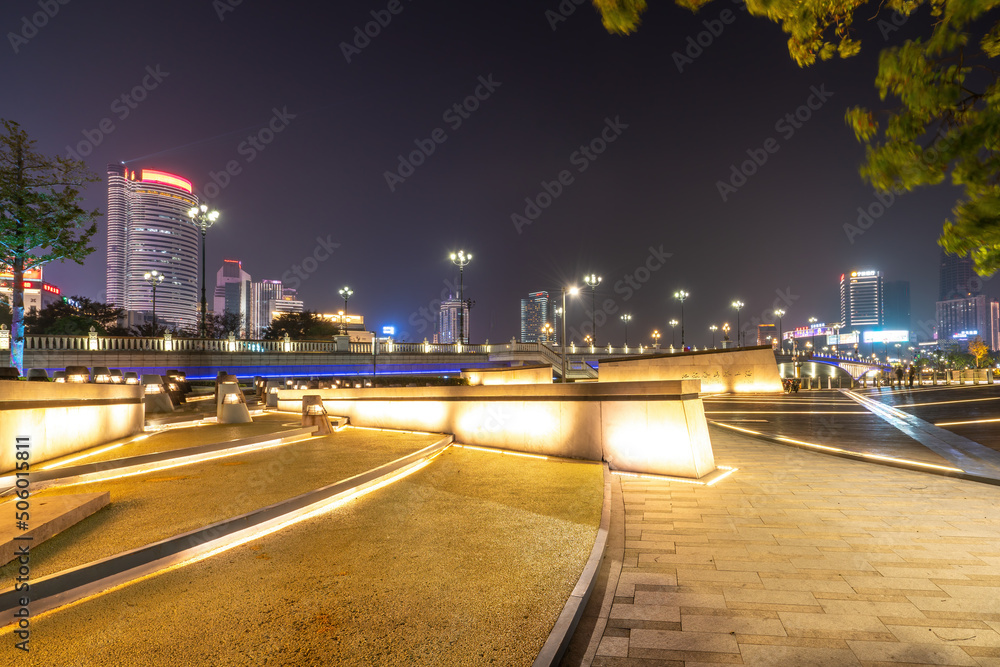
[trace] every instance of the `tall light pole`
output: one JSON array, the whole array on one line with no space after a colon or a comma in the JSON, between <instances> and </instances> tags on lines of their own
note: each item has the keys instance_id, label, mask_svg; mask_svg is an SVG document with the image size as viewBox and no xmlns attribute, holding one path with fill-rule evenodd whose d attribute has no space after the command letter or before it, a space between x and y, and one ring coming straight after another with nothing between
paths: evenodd
<instances>
[{"instance_id":1,"label":"tall light pole","mask_svg":"<svg viewBox=\"0 0 1000 667\"><path fill-rule=\"evenodd\" d=\"M594 273L584 276L583 281L591 288L592 298L592 345L597 346L596 331L596 287L602 282L602 278Z\"/></svg>"},{"instance_id":2,"label":"tall light pole","mask_svg":"<svg viewBox=\"0 0 1000 667\"><path fill-rule=\"evenodd\" d=\"M575 295L579 293L579 288L575 286L570 288L563 286L562 289L561 328L561 338L560 342L561 348L561 362L562 369L561 382L565 384L566 380L567 365L566 358L566 295L568 290L571 295Z\"/></svg>"},{"instance_id":3,"label":"tall light pole","mask_svg":"<svg viewBox=\"0 0 1000 667\"><path fill-rule=\"evenodd\" d=\"M201 294L201 327L200 325L202 339L206 336L206 327L207 309L205 276L206 266L206 237L207 229L218 220L220 213L216 210L209 210L207 205L203 204L197 207L193 207L187 212L193 224L200 230L202 239Z\"/></svg>"},{"instance_id":4,"label":"tall light pole","mask_svg":"<svg viewBox=\"0 0 1000 667\"><path fill-rule=\"evenodd\" d=\"M737 310L737 348L742 347L742 331L740 325L740 310L745 304L739 300L734 300L732 306Z\"/></svg>"},{"instance_id":5,"label":"tall light pole","mask_svg":"<svg viewBox=\"0 0 1000 667\"><path fill-rule=\"evenodd\" d=\"M652 337L654 342L654 348L659 349L659 340L661 336L660 332L658 330L654 330L652 333Z\"/></svg>"},{"instance_id":6,"label":"tall light pole","mask_svg":"<svg viewBox=\"0 0 1000 667\"><path fill-rule=\"evenodd\" d=\"M348 301L354 292L349 286L345 286L338 291L338 292L344 301L344 309L340 324L341 335L347 335L347 331L345 321L348 311Z\"/></svg>"},{"instance_id":7,"label":"tall light pole","mask_svg":"<svg viewBox=\"0 0 1000 667\"><path fill-rule=\"evenodd\" d=\"M684 302L689 295L689 293L683 290L675 291L674 297L680 301L681 307L681 318L680 322L681 326L681 347L683 351L685 346L684 323Z\"/></svg>"},{"instance_id":8,"label":"tall light pole","mask_svg":"<svg viewBox=\"0 0 1000 667\"><path fill-rule=\"evenodd\" d=\"M717 325L712 324L709 328L712 333L712 346L714 350L715 348L715 333L718 329Z\"/></svg>"},{"instance_id":9,"label":"tall light pole","mask_svg":"<svg viewBox=\"0 0 1000 667\"><path fill-rule=\"evenodd\" d=\"M152 304L153 326L153 335L155 336L157 331L156 312L156 290L159 284L163 282L165 276L156 270L153 270L144 274L143 278L152 287Z\"/></svg>"},{"instance_id":10,"label":"tall light pole","mask_svg":"<svg viewBox=\"0 0 1000 667\"><path fill-rule=\"evenodd\" d=\"M779 320L779 332L778 336L779 348L781 354L783 354L783 348L782 325L782 318L785 313L785 311L781 309L776 309L774 312Z\"/></svg>"},{"instance_id":11,"label":"tall light pole","mask_svg":"<svg viewBox=\"0 0 1000 667\"><path fill-rule=\"evenodd\" d=\"M450 258L453 263L459 267L460 271L460 284L459 299L460 303L459 314L459 342L463 344L467 343L464 328L464 312L465 308L464 295L464 267L468 265L472 259L472 253L466 254L462 249L455 253L451 253Z\"/></svg>"},{"instance_id":12,"label":"tall light pole","mask_svg":"<svg viewBox=\"0 0 1000 667\"><path fill-rule=\"evenodd\" d=\"M676 344L675 335L675 329L678 323L677 320L672 319L667 323L671 328L671 347L672 349L676 347L675 342Z\"/></svg>"},{"instance_id":13,"label":"tall light pole","mask_svg":"<svg viewBox=\"0 0 1000 667\"><path fill-rule=\"evenodd\" d=\"M628 323L632 318L631 314L621 314L621 319L625 325L625 342L624 344L626 349L628 346L628 341L627 337Z\"/></svg>"}]
</instances>

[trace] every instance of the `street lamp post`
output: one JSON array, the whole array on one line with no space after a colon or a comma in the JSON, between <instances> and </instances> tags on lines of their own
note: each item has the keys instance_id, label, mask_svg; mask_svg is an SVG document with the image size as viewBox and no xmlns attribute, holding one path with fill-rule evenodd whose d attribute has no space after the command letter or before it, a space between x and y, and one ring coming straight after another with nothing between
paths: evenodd
<instances>
[{"instance_id":1,"label":"street lamp post","mask_svg":"<svg viewBox=\"0 0 1000 667\"><path fill-rule=\"evenodd\" d=\"M341 335L347 335L347 332L345 320L348 312L348 301L354 292L349 286L345 286L338 291L338 292L344 301L344 310L341 319L341 325L340 330Z\"/></svg>"},{"instance_id":2,"label":"street lamp post","mask_svg":"<svg viewBox=\"0 0 1000 667\"><path fill-rule=\"evenodd\" d=\"M628 324L632 317L631 315L626 313L621 315L621 319L625 325L625 342L624 344L626 349L628 346L628 341L627 336Z\"/></svg>"},{"instance_id":3,"label":"street lamp post","mask_svg":"<svg viewBox=\"0 0 1000 667\"><path fill-rule=\"evenodd\" d=\"M216 210L209 210L207 205L203 204L197 207L193 207L187 212L193 224L200 230L202 239L201 294L201 335L204 339L206 335L206 327L207 309L205 276L206 264L206 237L207 229L218 220L220 213Z\"/></svg>"},{"instance_id":4,"label":"street lamp post","mask_svg":"<svg viewBox=\"0 0 1000 667\"><path fill-rule=\"evenodd\" d=\"M545 322L542 327L541 333L543 334L544 342L551 342L552 332L553 334L553 328L551 324L547 322Z\"/></svg>"},{"instance_id":5,"label":"street lamp post","mask_svg":"<svg viewBox=\"0 0 1000 667\"><path fill-rule=\"evenodd\" d=\"M709 328L712 333L712 346L714 350L715 348L715 333L718 329L717 325L712 324Z\"/></svg>"},{"instance_id":6,"label":"street lamp post","mask_svg":"<svg viewBox=\"0 0 1000 667\"><path fill-rule=\"evenodd\" d=\"M674 297L680 301L681 307L681 318L680 322L681 326L681 347L683 351L685 346L684 323L684 302L689 295L689 293L683 290L675 291Z\"/></svg>"},{"instance_id":7,"label":"street lamp post","mask_svg":"<svg viewBox=\"0 0 1000 667\"><path fill-rule=\"evenodd\" d=\"M730 330L730 326L727 322L722 325L723 336L724 334L723 342L724 348L728 347L724 344L730 340L729 334Z\"/></svg>"},{"instance_id":8,"label":"street lamp post","mask_svg":"<svg viewBox=\"0 0 1000 667\"><path fill-rule=\"evenodd\" d=\"M159 284L163 282L165 276L156 270L153 270L144 274L144 280L152 287L152 304L153 326L153 335L155 336L157 331L156 310L156 290Z\"/></svg>"},{"instance_id":9,"label":"street lamp post","mask_svg":"<svg viewBox=\"0 0 1000 667\"><path fill-rule=\"evenodd\" d=\"M785 311L781 309L776 309L774 312L779 320L779 331L778 335L779 349L781 354L783 354L783 348L782 325L782 318L785 313Z\"/></svg>"},{"instance_id":10,"label":"street lamp post","mask_svg":"<svg viewBox=\"0 0 1000 667\"><path fill-rule=\"evenodd\" d=\"M654 330L652 333L652 337L654 342L654 348L659 349L659 340L661 336L660 332L658 330Z\"/></svg>"},{"instance_id":11,"label":"street lamp post","mask_svg":"<svg viewBox=\"0 0 1000 667\"><path fill-rule=\"evenodd\" d=\"M566 358L566 294L568 290L571 295L575 295L579 292L579 288L575 286L570 288L562 286L561 331L561 338L560 342L561 346L561 382L565 384L566 380L567 365Z\"/></svg>"},{"instance_id":12,"label":"street lamp post","mask_svg":"<svg viewBox=\"0 0 1000 667\"><path fill-rule=\"evenodd\" d=\"M596 335L596 287L601 283L602 278L594 273L584 276L583 281L591 288L592 298L592 345L596 346L597 342Z\"/></svg>"},{"instance_id":13,"label":"street lamp post","mask_svg":"<svg viewBox=\"0 0 1000 667\"><path fill-rule=\"evenodd\" d=\"M671 335L672 333L671 342L671 348L676 348L675 331L676 325L678 324L677 320L672 319L667 323L671 328Z\"/></svg>"},{"instance_id":14,"label":"street lamp post","mask_svg":"<svg viewBox=\"0 0 1000 667\"><path fill-rule=\"evenodd\" d=\"M455 253L451 253L450 258L453 263L459 267L460 271L460 284L459 299L460 303L459 314L459 342L465 344L468 342L465 335L464 324L464 311L465 307L464 296L464 268L472 261L472 253L466 254L462 249Z\"/></svg>"},{"instance_id":15,"label":"street lamp post","mask_svg":"<svg viewBox=\"0 0 1000 667\"><path fill-rule=\"evenodd\" d=\"M742 347L742 332L740 324L740 312L741 308L745 305L742 301L736 300L731 304L737 310L737 348Z\"/></svg>"}]
</instances>

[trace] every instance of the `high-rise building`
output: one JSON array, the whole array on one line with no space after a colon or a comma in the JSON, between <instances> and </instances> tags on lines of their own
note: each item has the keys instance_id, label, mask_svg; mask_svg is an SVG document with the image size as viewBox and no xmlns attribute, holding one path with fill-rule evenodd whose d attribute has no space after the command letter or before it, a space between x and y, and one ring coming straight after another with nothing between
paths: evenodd
<instances>
[{"instance_id":1,"label":"high-rise building","mask_svg":"<svg viewBox=\"0 0 1000 667\"><path fill-rule=\"evenodd\" d=\"M463 304L460 300L453 297L442 300L439 311L437 343L446 344L458 342L459 336L460 319L459 315L460 311L464 320L464 343L468 344L470 324L468 303Z\"/></svg>"},{"instance_id":2,"label":"high-rise building","mask_svg":"<svg viewBox=\"0 0 1000 667\"><path fill-rule=\"evenodd\" d=\"M946 301L980 295L982 282L974 270L972 260L969 255L960 256L947 253L942 249L940 253L939 294L939 301Z\"/></svg>"},{"instance_id":3,"label":"high-rise building","mask_svg":"<svg viewBox=\"0 0 1000 667\"><path fill-rule=\"evenodd\" d=\"M249 283L248 334L249 338L257 339L261 338L264 331L272 322L272 314L276 309L273 304L281 301L283 292L281 280L265 280L260 282Z\"/></svg>"},{"instance_id":4,"label":"high-rise building","mask_svg":"<svg viewBox=\"0 0 1000 667\"><path fill-rule=\"evenodd\" d=\"M548 292L544 291L528 293L527 298L521 298L521 342L551 342L555 336L547 336L542 329L546 323L551 324Z\"/></svg>"},{"instance_id":5,"label":"high-rise building","mask_svg":"<svg viewBox=\"0 0 1000 667\"><path fill-rule=\"evenodd\" d=\"M225 259L222 266L217 273L216 284L213 296L213 312L220 314L224 312L240 312L231 306L227 307L227 296L226 285L231 284L242 284L252 281L251 275L242 269L242 265L240 260Z\"/></svg>"},{"instance_id":6,"label":"high-rise building","mask_svg":"<svg viewBox=\"0 0 1000 667\"><path fill-rule=\"evenodd\" d=\"M892 330L910 331L911 323L911 309L910 286L909 281L883 281L884 303L884 328Z\"/></svg>"},{"instance_id":7,"label":"high-rise building","mask_svg":"<svg viewBox=\"0 0 1000 667\"><path fill-rule=\"evenodd\" d=\"M199 308L198 278L199 274L199 232L186 214L199 203L189 181L173 174L151 169L131 170L121 164L108 165L108 215L107 299L110 304L132 311L152 312L152 289L143 278L145 273L155 270L166 277L156 288L156 315L159 322L189 329L196 328Z\"/></svg>"},{"instance_id":8,"label":"high-rise building","mask_svg":"<svg viewBox=\"0 0 1000 667\"><path fill-rule=\"evenodd\" d=\"M853 271L848 274L842 274L840 281L840 299L841 321L843 328L876 329L884 325L884 298L882 278L879 271L871 270L863 271Z\"/></svg>"},{"instance_id":9,"label":"high-rise building","mask_svg":"<svg viewBox=\"0 0 1000 667\"><path fill-rule=\"evenodd\" d=\"M938 326L938 342L966 344L978 336L992 350L1000 350L1000 303L989 299L984 295L936 302L936 311Z\"/></svg>"}]
</instances>

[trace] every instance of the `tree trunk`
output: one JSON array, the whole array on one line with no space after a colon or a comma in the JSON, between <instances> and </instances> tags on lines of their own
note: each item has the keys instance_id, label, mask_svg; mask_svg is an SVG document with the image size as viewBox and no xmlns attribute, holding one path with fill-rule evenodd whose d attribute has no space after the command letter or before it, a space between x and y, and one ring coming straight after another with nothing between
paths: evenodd
<instances>
[{"instance_id":1,"label":"tree trunk","mask_svg":"<svg viewBox=\"0 0 1000 667\"><path fill-rule=\"evenodd\" d=\"M23 366L24 331L24 258L16 255L13 260L12 273L13 273L12 284L11 314L12 318L11 335L10 366L18 369L19 374L24 375Z\"/></svg>"}]
</instances>

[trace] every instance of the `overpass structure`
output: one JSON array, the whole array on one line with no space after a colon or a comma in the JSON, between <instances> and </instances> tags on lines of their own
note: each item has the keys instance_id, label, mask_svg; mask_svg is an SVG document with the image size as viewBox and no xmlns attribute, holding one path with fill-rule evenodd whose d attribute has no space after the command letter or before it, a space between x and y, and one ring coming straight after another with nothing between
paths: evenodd
<instances>
[{"instance_id":1,"label":"overpass structure","mask_svg":"<svg viewBox=\"0 0 1000 667\"><path fill-rule=\"evenodd\" d=\"M140 373L161 374L169 369L184 371L190 379L214 379L220 369L244 377L408 375L427 374L441 375L458 374L463 370L539 364L551 365L556 376L561 374L561 347L543 343L463 344L403 343L390 340L373 343L349 342L345 339L316 341L216 339L117 337L102 336L93 333L89 336L25 336L24 368L46 369L51 374L68 366L105 367ZM644 346L588 348L571 345L566 348L568 380L596 379L598 359L669 351Z\"/></svg>"},{"instance_id":2,"label":"overpass structure","mask_svg":"<svg viewBox=\"0 0 1000 667\"><path fill-rule=\"evenodd\" d=\"M795 377L794 373L788 371L796 366L800 367L804 364L812 364L832 367L834 369L841 369L850 375L852 379L858 380L871 371L887 371L893 369L891 365L872 362L863 358L845 357L830 355L814 354L797 356L776 354L776 358L784 377Z\"/></svg>"}]
</instances>

